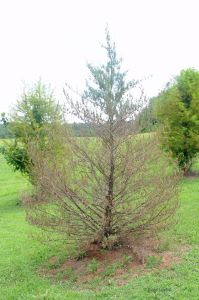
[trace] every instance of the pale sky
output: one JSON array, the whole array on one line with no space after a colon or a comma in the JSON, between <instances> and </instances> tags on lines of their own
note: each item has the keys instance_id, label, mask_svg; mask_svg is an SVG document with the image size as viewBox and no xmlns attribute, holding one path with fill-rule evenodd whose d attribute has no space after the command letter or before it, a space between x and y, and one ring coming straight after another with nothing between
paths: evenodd
<instances>
[{"instance_id":1,"label":"pale sky","mask_svg":"<svg viewBox=\"0 0 199 300\"><path fill-rule=\"evenodd\" d=\"M87 76L86 62L101 63L103 56L103 50L100 46L105 40L105 27L108 22L111 37L115 42L118 55L122 57L124 68L129 70L129 76L136 79L151 76L151 79L144 81L147 96L155 95L171 77L178 74L181 69L191 67L199 69L199 43L198 39L199 23L199 0L60 0L0 0L0 112L9 111L9 107L20 97L24 83L30 84L41 78L44 83L50 83L55 88L57 98L63 98L62 91L65 81L75 88L81 89Z\"/></svg>"}]
</instances>

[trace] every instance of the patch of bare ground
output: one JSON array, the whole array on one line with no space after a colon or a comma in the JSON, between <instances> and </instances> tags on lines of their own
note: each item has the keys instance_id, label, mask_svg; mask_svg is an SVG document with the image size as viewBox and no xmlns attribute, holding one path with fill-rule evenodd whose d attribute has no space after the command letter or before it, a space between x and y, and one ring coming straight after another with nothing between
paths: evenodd
<instances>
[{"instance_id":1,"label":"patch of bare ground","mask_svg":"<svg viewBox=\"0 0 199 300\"><path fill-rule=\"evenodd\" d=\"M142 258L131 248L128 247L115 249L110 251L95 249L87 250L82 257L75 258L73 257L68 258L65 262L58 266L40 270L41 275L49 277L54 281L68 281L75 284L75 287L81 289L86 287L87 288L100 289L100 286L109 284L110 281L119 286L126 284L133 278L145 273L150 272L154 269L159 270L171 267L172 265L180 263L182 260L182 254L190 250L190 246L177 246L174 251L166 251L159 253L154 251L149 253L149 256ZM48 262L49 266L55 266L58 260L58 257L53 257ZM151 261L147 259L151 257ZM98 284L90 284L95 282Z\"/></svg>"},{"instance_id":2,"label":"patch of bare ground","mask_svg":"<svg viewBox=\"0 0 199 300\"><path fill-rule=\"evenodd\" d=\"M185 171L184 177L191 180L195 179L199 177L199 172L194 171L190 171L190 170L186 172Z\"/></svg>"}]
</instances>

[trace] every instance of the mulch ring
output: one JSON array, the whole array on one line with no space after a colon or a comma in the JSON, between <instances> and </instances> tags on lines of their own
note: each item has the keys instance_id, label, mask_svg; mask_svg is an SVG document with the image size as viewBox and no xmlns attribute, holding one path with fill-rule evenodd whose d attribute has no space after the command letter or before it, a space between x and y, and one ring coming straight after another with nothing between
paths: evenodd
<instances>
[{"instance_id":1,"label":"mulch ring","mask_svg":"<svg viewBox=\"0 0 199 300\"><path fill-rule=\"evenodd\" d=\"M175 249L175 251L165 251L161 253L150 253L149 257L141 260L138 255L133 252L132 249L127 248L122 248L109 251L94 249L87 250L84 256L80 259L69 257L65 262L60 265L55 267L50 267L55 265L58 260L58 257L52 257L48 263L48 268L40 270L40 275L46 276L52 278L53 281L57 281L66 282L64 281L74 282L76 287L80 288L92 282L98 280L97 288L100 288L100 284L108 283L110 279L120 286L125 284L133 278L150 271L150 272L154 269L159 270L171 267L172 265L180 263L182 260L182 254L187 252L190 248L189 246L180 246ZM151 262L147 260L151 256Z\"/></svg>"}]
</instances>

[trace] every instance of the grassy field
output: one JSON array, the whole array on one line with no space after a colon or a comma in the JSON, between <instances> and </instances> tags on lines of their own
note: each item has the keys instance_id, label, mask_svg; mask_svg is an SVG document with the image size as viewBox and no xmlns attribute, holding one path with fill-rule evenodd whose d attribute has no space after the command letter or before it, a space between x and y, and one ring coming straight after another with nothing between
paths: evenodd
<instances>
[{"instance_id":1,"label":"grassy field","mask_svg":"<svg viewBox=\"0 0 199 300\"><path fill-rule=\"evenodd\" d=\"M94 299L118 299L122 300L135 299L151 300L154 299L174 299L179 300L184 299L188 300L199 299L199 193L199 177L187 178L182 181L181 202L181 206L179 212L179 223L173 231L167 234L167 239L170 240L170 248L174 242L183 245L189 245L189 250L184 253L181 262L173 265L166 269L153 269L146 273L133 279L127 284L121 287L116 285L113 280L108 278L102 289L98 290L86 289L82 289L77 285L66 282L52 281L51 279L39 275L38 271L41 267L46 265L50 258L58 254L63 261L69 253L59 244L43 245L30 237L31 227L26 223L24 210L19 203L20 195L23 190L28 188L28 184L20 174L14 173L0 156L0 299L5 300L12 300L50 299L48 300L58 299L62 300L67 299L85 300ZM199 163L195 163L194 169L199 171Z\"/></svg>"}]
</instances>

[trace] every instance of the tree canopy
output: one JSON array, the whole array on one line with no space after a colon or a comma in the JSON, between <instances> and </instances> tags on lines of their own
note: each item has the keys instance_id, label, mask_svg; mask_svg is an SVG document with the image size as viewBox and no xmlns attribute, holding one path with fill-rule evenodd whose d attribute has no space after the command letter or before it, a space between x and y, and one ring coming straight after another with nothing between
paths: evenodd
<instances>
[{"instance_id":1,"label":"tree canopy","mask_svg":"<svg viewBox=\"0 0 199 300\"><path fill-rule=\"evenodd\" d=\"M35 138L39 137L40 143L40 147L45 148L46 138L47 138L46 129L54 123L61 122L62 117L62 113L60 107L56 102L51 89L43 84L39 81L29 88L25 88L23 93L21 97L17 102L16 106L11 110L9 121L7 119L7 128L14 138L14 140L6 143L1 149L1 151L4 155L8 163L14 167L14 170L18 170L29 175L30 173L30 168L32 164L29 158L27 150L27 145L29 140Z\"/></svg>"},{"instance_id":2,"label":"tree canopy","mask_svg":"<svg viewBox=\"0 0 199 300\"><path fill-rule=\"evenodd\" d=\"M177 159L180 167L185 170L189 169L193 159L199 151L199 72L194 69L181 70L181 73L169 83L163 92L159 95L159 99L157 107L157 113L160 124L162 124L162 142L164 148L172 153L173 157Z\"/></svg>"}]
</instances>

